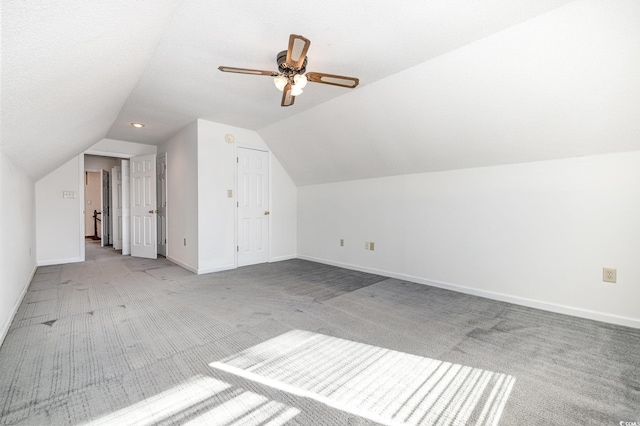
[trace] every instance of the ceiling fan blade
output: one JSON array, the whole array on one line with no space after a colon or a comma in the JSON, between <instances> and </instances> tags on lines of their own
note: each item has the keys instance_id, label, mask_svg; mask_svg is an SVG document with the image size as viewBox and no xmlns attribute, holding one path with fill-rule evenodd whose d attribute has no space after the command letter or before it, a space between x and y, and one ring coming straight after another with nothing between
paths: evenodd
<instances>
[{"instance_id":1,"label":"ceiling fan blade","mask_svg":"<svg viewBox=\"0 0 640 426\"><path fill-rule=\"evenodd\" d=\"M308 50L310 45L310 41L304 37L299 35L291 34L290 36L286 59L285 64L289 67L293 69L298 69L302 68Z\"/></svg>"},{"instance_id":2,"label":"ceiling fan blade","mask_svg":"<svg viewBox=\"0 0 640 426\"><path fill-rule=\"evenodd\" d=\"M292 92L292 87L291 83L287 83L287 84L283 90L282 100L281 102L281 106L285 107L290 106L294 104L295 97L291 94Z\"/></svg>"},{"instance_id":3,"label":"ceiling fan blade","mask_svg":"<svg viewBox=\"0 0 640 426\"><path fill-rule=\"evenodd\" d=\"M269 71L249 69L230 67L225 66L221 66L217 68L223 72L237 73L244 74L261 75L272 76L274 77L280 75L274 71Z\"/></svg>"},{"instance_id":4,"label":"ceiling fan blade","mask_svg":"<svg viewBox=\"0 0 640 426\"><path fill-rule=\"evenodd\" d=\"M349 88L354 88L360 83L358 78L314 72L310 72L306 74L308 81L332 85Z\"/></svg>"}]
</instances>

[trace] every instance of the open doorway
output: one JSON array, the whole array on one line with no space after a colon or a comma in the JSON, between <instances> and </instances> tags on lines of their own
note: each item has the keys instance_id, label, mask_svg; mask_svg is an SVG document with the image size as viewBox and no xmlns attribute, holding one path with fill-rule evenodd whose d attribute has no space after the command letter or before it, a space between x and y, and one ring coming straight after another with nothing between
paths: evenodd
<instances>
[{"instance_id":1,"label":"open doorway","mask_svg":"<svg viewBox=\"0 0 640 426\"><path fill-rule=\"evenodd\" d=\"M114 198L112 189L115 167L121 165L121 159L117 158L92 155L85 155L84 162L85 166L84 193L85 250L90 243L92 247L98 246L112 250L116 248L113 241L115 228L113 222L112 212L114 203L119 204Z\"/></svg>"},{"instance_id":2,"label":"open doorway","mask_svg":"<svg viewBox=\"0 0 640 426\"><path fill-rule=\"evenodd\" d=\"M167 231L166 170L166 155L161 156L159 160L160 167L157 174L156 154L122 158L85 154L84 158L85 192L84 216L85 240L85 253L88 246L107 248L115 250L123 255L131 255L137 257L156 258L158 253L166 257L168 245L166 235ZM160 205L156 205L156 198L160 198ZM156 194L156 183L159 187Z\"/></svg>"},{"instance_id":3,"label":"open doorway","mask_svg":"<svg viewBox=\"0 0 640 426\"><path fill-rule=\"evenodd\" d=\"M100 172L94 171L85 171L84 193L85 201L84 217L85 229L85 239L93 241L101 241L102 237L102 215L101 194L102 188L101 183L101 176Z\"/></svg>"}]
</instances>

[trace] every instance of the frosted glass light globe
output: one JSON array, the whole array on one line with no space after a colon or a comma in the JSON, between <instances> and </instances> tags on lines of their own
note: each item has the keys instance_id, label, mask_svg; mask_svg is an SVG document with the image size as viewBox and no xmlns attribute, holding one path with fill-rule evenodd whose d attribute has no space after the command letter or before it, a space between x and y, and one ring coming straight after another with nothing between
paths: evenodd
<instances>
[{"instance_id":1,"label":"frosted glass light globe","mask_svg":"<svg viewBox=\"0 0 640 426\"><path fill-rule=\"evenodd\" d=\"M294 78L294 84L301 89L302 89L306 86L308 81L305 75L295 75Z\"/></svg>"},{"instance_id":2,"label":"frosted glass light globe","mask_svg":"<svg viewBox=\"0 0 640 426\"><path fill-rule=\"evenodd\" d=\"M279 91L283 91L283 90L287 83L287 78L284 76L281 75L275 78L274 79L274 83L276 87Z\"/></svg>"}]
</instances>

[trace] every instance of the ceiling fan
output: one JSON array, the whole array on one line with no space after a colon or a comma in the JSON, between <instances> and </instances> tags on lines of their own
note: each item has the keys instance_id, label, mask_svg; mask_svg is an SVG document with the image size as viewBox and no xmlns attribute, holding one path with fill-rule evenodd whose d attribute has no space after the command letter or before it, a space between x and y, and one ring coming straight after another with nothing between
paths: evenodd
<instances>
[{"instance_id":1,"label":"ceiling fan","mask_svg":"<svg viewBox=\"0 0 640 426\"><path fill-rule=\"evenodd\" d=\"M301 94L308 81L332 85L349 88L354 88L360 83L358 78L329 74L313 72L306 73L307 58L306 54L310 45L310 40L300 35L290 34L288 49L277 54L277 61L278 71L268 71L222 66L218 67L219 71L244 74L263 75L275 77L274 82L277 88L283 92L282 97L281 106L285 107L293 105L296 96Z\"/></svg>"}]
</instances>

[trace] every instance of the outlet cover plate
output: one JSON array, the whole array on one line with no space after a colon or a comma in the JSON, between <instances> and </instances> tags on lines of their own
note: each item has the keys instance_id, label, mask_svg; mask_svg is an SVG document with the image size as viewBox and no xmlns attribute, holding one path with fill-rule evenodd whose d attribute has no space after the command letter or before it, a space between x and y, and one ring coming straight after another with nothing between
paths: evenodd
<instances>
[{"instance_id":1,"label":"outlet cover plate","mask_svg":"<svg viewBox=\"0 0 640 426\"><path fill-rule=\"evenodd\" d=\"M603 270L603 282L616 283L617 279L617 270L614 268L608 268L604 267Z\"/></svg>"}]
</instances>

